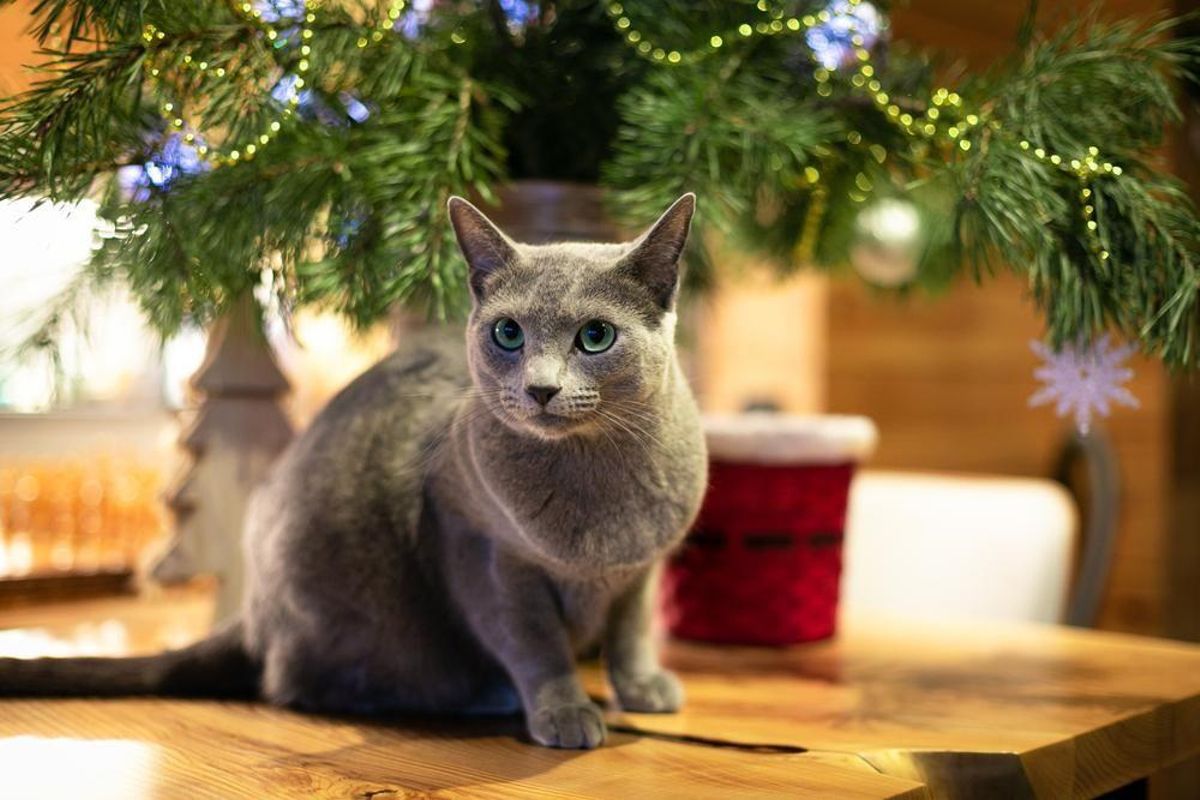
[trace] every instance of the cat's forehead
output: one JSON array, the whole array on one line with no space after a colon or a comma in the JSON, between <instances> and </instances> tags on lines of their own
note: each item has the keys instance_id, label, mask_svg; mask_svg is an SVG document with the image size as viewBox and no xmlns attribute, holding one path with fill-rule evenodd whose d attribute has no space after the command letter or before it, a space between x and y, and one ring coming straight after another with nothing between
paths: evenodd
<instances>
[{"instance_id":1,"label":"cat's forehead","mask_svg":"<svg viewBox=\"0 0 1200 800\"><path fill-rule=\"evenodd\" d=\"M651 325L662 316L644 287L620 273L618 266L630 246L618 244L561 243L540 246L518 245L518 261L499 272L489 286L489 297L484 307L506 313L574 323L584 316L605 313L636 317Z\"/></svg>"},{"instance_id":2,"label":"cat's forehead","mask_svg":"<svg viewBox=\"0 0 1200 800\"><path fill-rule=\"evenodd\" d=\"M568 288L581 288L602 280L613 270L630 249L626 244L572 243L567 242L543 245L518 245L516 270L525 280Z\"/></svg>"}]
</instances>

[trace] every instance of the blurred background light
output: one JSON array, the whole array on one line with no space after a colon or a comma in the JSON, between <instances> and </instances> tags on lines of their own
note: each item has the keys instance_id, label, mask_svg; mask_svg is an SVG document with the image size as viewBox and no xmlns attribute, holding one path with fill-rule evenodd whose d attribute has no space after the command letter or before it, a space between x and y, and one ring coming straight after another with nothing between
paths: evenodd
<instances>
[{"instance_id":1,"label":"blurred background light","mask_svg":"<svg viewBox=\"0 0 1200 800\"><path fill-rule=\"evenodd\" d=\"M853 5L847 0L836 0L825 7L831 17L829 21L811 27L805 35L806 41L816 60L826 69L835 69L854 61L854 45L852 41L854 36L862 36L863 47L869 50L875 46L883 28L883 19L876 8L869 1Z\"/></svg>"}]
</instances>

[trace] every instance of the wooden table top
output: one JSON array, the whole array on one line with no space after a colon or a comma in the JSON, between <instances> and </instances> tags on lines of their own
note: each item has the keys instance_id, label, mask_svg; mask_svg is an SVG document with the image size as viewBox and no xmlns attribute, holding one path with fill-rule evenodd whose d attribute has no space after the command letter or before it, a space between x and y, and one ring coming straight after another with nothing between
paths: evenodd
<instances>
[{"instance_id":1,"label":"wooden table top","mask_svg":"<svg viewBox=\"0 0 1200 800\"><path fill-rule=\"evenodd\" d=\"M16 700L0 702L0 797L177 798L388 797L652 797L1043 798L1092 797L1143 777L1200 751L1200 646L1052 627L976 625L938 629L849 621L834 641L779 650L670 644L667 661L682 675L689 701L679 715L610 714L610 743L592 752L546 750L520 741L521 721L373 720L308 716L255 704L152 700ZM0 611L0 655L143 653L188 642L208 628L212 601L188 592L151 599L123 598ZM584 666L585 680L595 695L607 696L599 668Z\"/></svg>"}]
</instances>

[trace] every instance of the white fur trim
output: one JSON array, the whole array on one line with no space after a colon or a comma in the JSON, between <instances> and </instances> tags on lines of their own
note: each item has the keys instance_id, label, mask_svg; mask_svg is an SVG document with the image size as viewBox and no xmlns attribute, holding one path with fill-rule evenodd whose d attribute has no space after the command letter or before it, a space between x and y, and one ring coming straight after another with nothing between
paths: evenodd
<instances>
[{"instance_id":1,"label":"white fur trim","mask_svg":"<svg viewBox=\"0 0 1200 800\"><path fill-rule=\"evenodd\" d=\"M723 461L774 464L827 464L864 461L874 450L878 436L876 426L869 418L858 416L822 415L805 416L753 412L745 414L709 415L704 416L704 426L710 458Z\"/></svg>"}]
</instances>

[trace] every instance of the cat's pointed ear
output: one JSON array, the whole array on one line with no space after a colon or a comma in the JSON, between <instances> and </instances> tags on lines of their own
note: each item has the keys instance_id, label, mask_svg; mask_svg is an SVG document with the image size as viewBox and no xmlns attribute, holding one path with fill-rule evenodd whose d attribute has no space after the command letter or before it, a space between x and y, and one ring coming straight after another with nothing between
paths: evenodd
<instances>
[{"instance_id":1,"label":"cat's pointed ear","mask_svg":"<svg viewBox=\"0 0 1200 800\"><path fill-rule=\"evenodd\" d=\"M448 202L448 212L459 246L468 265L470 289L476 301L482 301L488 277L515 261L516 252L513 243L504 233L470 202L458 196L452 196Z\"/></svg>"},{"instance_id":2,"label":"cat's pointed ear","mask_svg":"<svg viewBox=\"0 0 1200 800\"><path fill-rule=\"evenodd\" d=\"M677 199L647 231L635 241L629 253L622 259L621 267L649 289L656 303L664 310L669 310L673 305L678 287L680 270L679 261L686 243L696 204L696 196L689 192Z\"/></svg>"}]
</instances>

